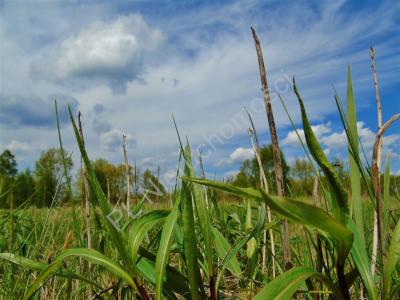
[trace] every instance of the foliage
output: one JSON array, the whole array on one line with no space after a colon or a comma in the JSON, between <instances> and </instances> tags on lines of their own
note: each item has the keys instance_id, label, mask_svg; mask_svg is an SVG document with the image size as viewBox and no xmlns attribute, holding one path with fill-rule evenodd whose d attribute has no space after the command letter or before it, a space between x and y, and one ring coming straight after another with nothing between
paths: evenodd
<instances>
[{"instance_id":1,"label":"foliage","mask_svg":"<svg viewBox=\"0 0 400 300\"><path fill-rule=\"evenodd\" d=\"M52 148L45 151L43 151L35 164L36 192L36 203L38 207L50 207L54 201L61 203L68 199L69 199L68 190L65 183L64 172L64 165L60 150ZM71 169L73 165L72 159L66 155L67 168Z\"/></svg>"},{"instance_id":2,"label":"foliage","mask_svg":"<svg viewBox=\"0 0 400 300\"><path fill-rule=\"evenodd\" d=\"M256 158L252 158L244 161L238 173L233 181L235 185L243 187L249 186L256 187L259 185L260 179L260 170L259 165ZM260 147L260 155L264 171L268 181L269 185L269 190L275 191L276 187L274 171L274 160L273 156L272 145L268 145ZM284 181L286 181L289 174L289 167L286 161L283 153L281 153Z\"/></svg>"},{"instance_id":3,"label":"foliage","mask_svg":"<svg viewBox=\"0 0 400 300\"><path fill-rule=\"evenodd\" d=\"M15 156L12 154L10 150L6 149L0 155L0 174L4 176L15 177L17 173L17 163L15 159Z\"/></svg>"},{"instance_id":4,"label":"foliage","mask_svg":"<svg viewBox=\"0 0 400 300\"><path fill-rule=\"evenodd\" d=\"M373 300L399 299L400 283L400 216L398 204L391 196L398 197L398 191L389 188L398 181L390 175L390 159L386 164L383 184L383 221L389 246L386 255L382 255L375 273L371 267L371 243L369 235L376 202L375 194L371 190L371 176L360 157L358 141L353 136L356 124L355 105L349 69L347 95L349 117L345 115L338 97L336 101L347 137L350 158L350 178L345 172L343 164L329 161L313 131L306 110L306 106L294 81L293 86L300 108L307 152L311 154L317 168L320 189L313 196L324 201L303 201L296 191L285 197L276 196L274 189L265 190L258 185L260 173L256 159L245 161L237 178L231 183L199 179L192 162L190 145L183 146L178 132L183 168L178 167L176 184L169 194L170 199L162 209L145 202L146 196L128 211L113 204L126 195L126 180L125 167L102 160L91 161L71 112L71 121L90 187L90 209L94 212L88 220L93 239L93 248L86 248L84 213L74 207L54 209L50 204L65 198L68 190L63 177L72 167L72 160L65 151L65 161L57 148L42 153L35 166L34 179L29 171L11 176L13 172L1 175L9 181L7 187L0 186L0 198L12 199L10 209L0 211L0 299L89 299L163 299L291 299L298 297L309 299L358 299L363 296ZM283 270L282 235L274 240L270 237L279 235L279 224L283 219L290 222L290 243L293 249L294 265L290 270ZM297 160L292 170L293 182L306 190L313 178L311 161ZM261 158L270 186L274 186L272 151L270 145L261 149ZM145 190L165 192L165 188L150 171L146 169L140 183ZM24 194L35 194L37 205L45 208L27 210L23 203ZM224 204L214 189L232 194L238 199L237 203ZM361 182L368 193L362 199ZM277 266L277 273L270 271L274 261ZM289 167L284 162L284 173L288 176ZM356 207L355 203L363 203L363 207ZM272 218L266 218L271 210Z\"/></svg>"}]
</instances>

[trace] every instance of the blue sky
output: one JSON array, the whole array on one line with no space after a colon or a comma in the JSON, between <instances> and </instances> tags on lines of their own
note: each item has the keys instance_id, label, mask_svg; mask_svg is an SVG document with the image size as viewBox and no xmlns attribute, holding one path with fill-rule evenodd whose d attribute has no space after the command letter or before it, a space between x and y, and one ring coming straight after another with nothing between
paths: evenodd
<instances>
[{"instance_id":1,"label":"blue sky","mask_svg":"<svg viewBox=\"0 0 400 300\"><path fill-rule=\"evenodd\" d=\"M82 111L87 147L92 158L104 157L115 163L123 162L121 143L123 133L128 136L129 160L144 168L155 169L159 163L164 182L173 177L177 160L178 142L172 120L174 114L182 136L187 136L194 150L203 149L207 174L221 177L235 174L244 159L252 157L251 145L246 130L249 126L242 107L247 107L253 117L262 143L268 143L267 123L261 95L257 61L249 26L255 26L262 43L272 93L281 92L292 116L299 127L299 109L288 80L295 75L316 132L329 158L346 158L343 130L334 103L332 85L345 101L347 64L351 64L359 124L360 137L369 158L376 128L375 95L369 60L369 45L376 48L376 63L381 92L384 121L400 110L398 86L400 82L400 2L394 1L238 1L4 1L0 2L0 36L2 45L0 55L0 149L9 148L16 154L20 169L33 166L41 151L57 145L53 99L58 99L61 112L62 135L67 149L72 151L77 165L79 156L66 112L66 105L70 104L75 112ZM281 145L289 163L305 156L294 136L288 119L279 101L274 100L273 104ZM393 173L400 173L400 143L399 124L395 124L387 133L384 142L384 155L391 154Z\"/></svg>"}]
</instances>

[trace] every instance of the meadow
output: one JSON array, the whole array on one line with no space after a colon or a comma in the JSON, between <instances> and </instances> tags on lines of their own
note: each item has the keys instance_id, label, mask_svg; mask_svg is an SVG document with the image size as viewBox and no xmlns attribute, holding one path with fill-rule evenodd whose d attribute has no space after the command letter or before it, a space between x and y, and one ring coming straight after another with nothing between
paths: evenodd
<instances>
[{"instance_id":1,"label":"meadow","mask_svg":"<svg viewBox=\"0 0 400 300\"><path fill-rule=\"evenodd\" d=\"M304 150L314 168L313 195L305 199L284 191L277 176L275 193L269 191L267 179L261 166L258 187L241 187L231 183L208 180L193 166L192 151L180 138L180 157L175 186L163 206L151 206L146 201L146 193L139 198L128 197L126 205L110 203L95 174L90 156L86 151L81 127L70 110L71 123L84 165L83 188L84 205L80 206L40 208L30 207L29 202L0 212L0 299L7 299L272 299L356 299L387 300L400 298L400 215L398 190L390 188L390 160L381 168L381 150L383 133L400 117L398 113L385 123L379 124L373 156L366 161L358 140L356 106L353 94L351 72L349 66L347 84L346 110L338 95L333 95L347 136L348 145L350 186L345 186L332 163L328 160L311 128L300 90L293 79L293 92L297 95L305 137ZM268 89L261 49L253 30L260 67L260 75L270 121L273 116L268 110ZM253 130L255 156L261 165L255 130ZM112 217L117 207L124 215L117 220ZM276 175L281 167L275 159ZM10 192L1 190L1 196ZM60 148L63 153L61 134Z\"/></svg>"}]
</instances>

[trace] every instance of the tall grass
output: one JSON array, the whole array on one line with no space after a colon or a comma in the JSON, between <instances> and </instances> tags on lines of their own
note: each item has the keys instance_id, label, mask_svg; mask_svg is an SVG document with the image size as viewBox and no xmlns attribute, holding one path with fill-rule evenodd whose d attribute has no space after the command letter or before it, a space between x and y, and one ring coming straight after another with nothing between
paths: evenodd
<instances>
[{"instance_id":1,"label":"tall grass","mask_svg":"<svg viewBox=\"0 0 400 300\"><path fill-rule=\"evenodd\" d=\"M145 212L133 220L127 214L118 227L108 218L113 209L97 179L74 117L70 111L71 123L87 174L90 191L95 197L90 197L92 213L88 221L91 228L91 247L87 247L87 236L81 235L86 221L78 216L84 212L66 208L41 209L27 208L27 204L8 211L0 211L0 259L0 299L87 299L91 294L93 299L250 299L290 299L297 297L308 299L356 299L363 295L370 299L398 299L400 295L400 223L398 210L391 210L390 179L390 161L386 160L385 173L383 177L382 219L388 250L378 259L379 269L371 270L372 241L369 234L373 228L371 212L377 210L377 191L371 174L361 158L357 133L356 107L349 67L347 82L347 113L343 109L339 96L335 98L348 141L351 188L347 191L336 171L327 158L311 128L305 105L296 83L293 79L293 90L299 103L306 143L305 148L318 167L313 204L297 199L296 195L284 196L271 195L265 188L243 188L220 182L199 178L193 165L190 146L180 141L183 172L182 177L177 170L177 182L171 194L172 205L161 209L154 209L141 202L129 208L131 217L144 208ZM283 219L290 227L290 249L293 268L286 270L287 256L284 244L277 239L271 244L267 237L281 236L280 224ZM216 189L243 199L237 204L225 205L218 201ZM85 268L83 261L91 262L92 270ZM319 196L327 202L326 207L320 206ZM361 183L366 187L366 196L361 194ZM271 208L272 216L267 219L267 208ZM318 195L318 182L321 188Z\"/></svg>"}]
</instances>

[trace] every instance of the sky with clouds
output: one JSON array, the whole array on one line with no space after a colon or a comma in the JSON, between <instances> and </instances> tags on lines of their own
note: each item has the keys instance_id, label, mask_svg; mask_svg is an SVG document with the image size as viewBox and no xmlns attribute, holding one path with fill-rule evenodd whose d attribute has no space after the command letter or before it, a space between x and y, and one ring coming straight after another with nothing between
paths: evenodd
<instances>
[{"instance_id":1,"label":"sky with clouds","mask_svg":"<svg viewBox=\"0 0 400 300\"><path fill-rule=\"evenodd\" d=\"M235 174L243 160L253 157L247 129L249 125L244 106L252 116L262 143L268 143L267 123L258 74L258 66L250 26L255 26L261 41L267 66L275 116L282 148L289 163L305 155L276 94L281 94L297 127L301 128L299 108L290 84L291 76L295 76L315 131L329 158L346 159L345 135L334 103L334 86L345 101L347 64L351 65L357 106L359 135L367 156L370 157L376 129L376 105L369 58L369 46L374 45L382 101L384 121L400 110L399 88L400 80L400 3L396 1L242 1L102 1L0 0L0 149L9 149L16 155L20 170L32 166L42 150L58 145L53 99L58 101L63 140L66 148L72 152L77 163L79 158L67 112L68 103L75 114L81 110L86 142L91 158L103 157L115 163L123 163L122 134L126 134L130 162L136 161L141 168L155 169L160 165L162 180L173 179L178 158L178 141L172 118L174 114L182 137L188 137L196 157L201 150L208 175L221 177ZM384 155L391 154L393 173L400 173L400 125L396 124L387 132L384 142Z\"/></svg>"}]
</instances>

